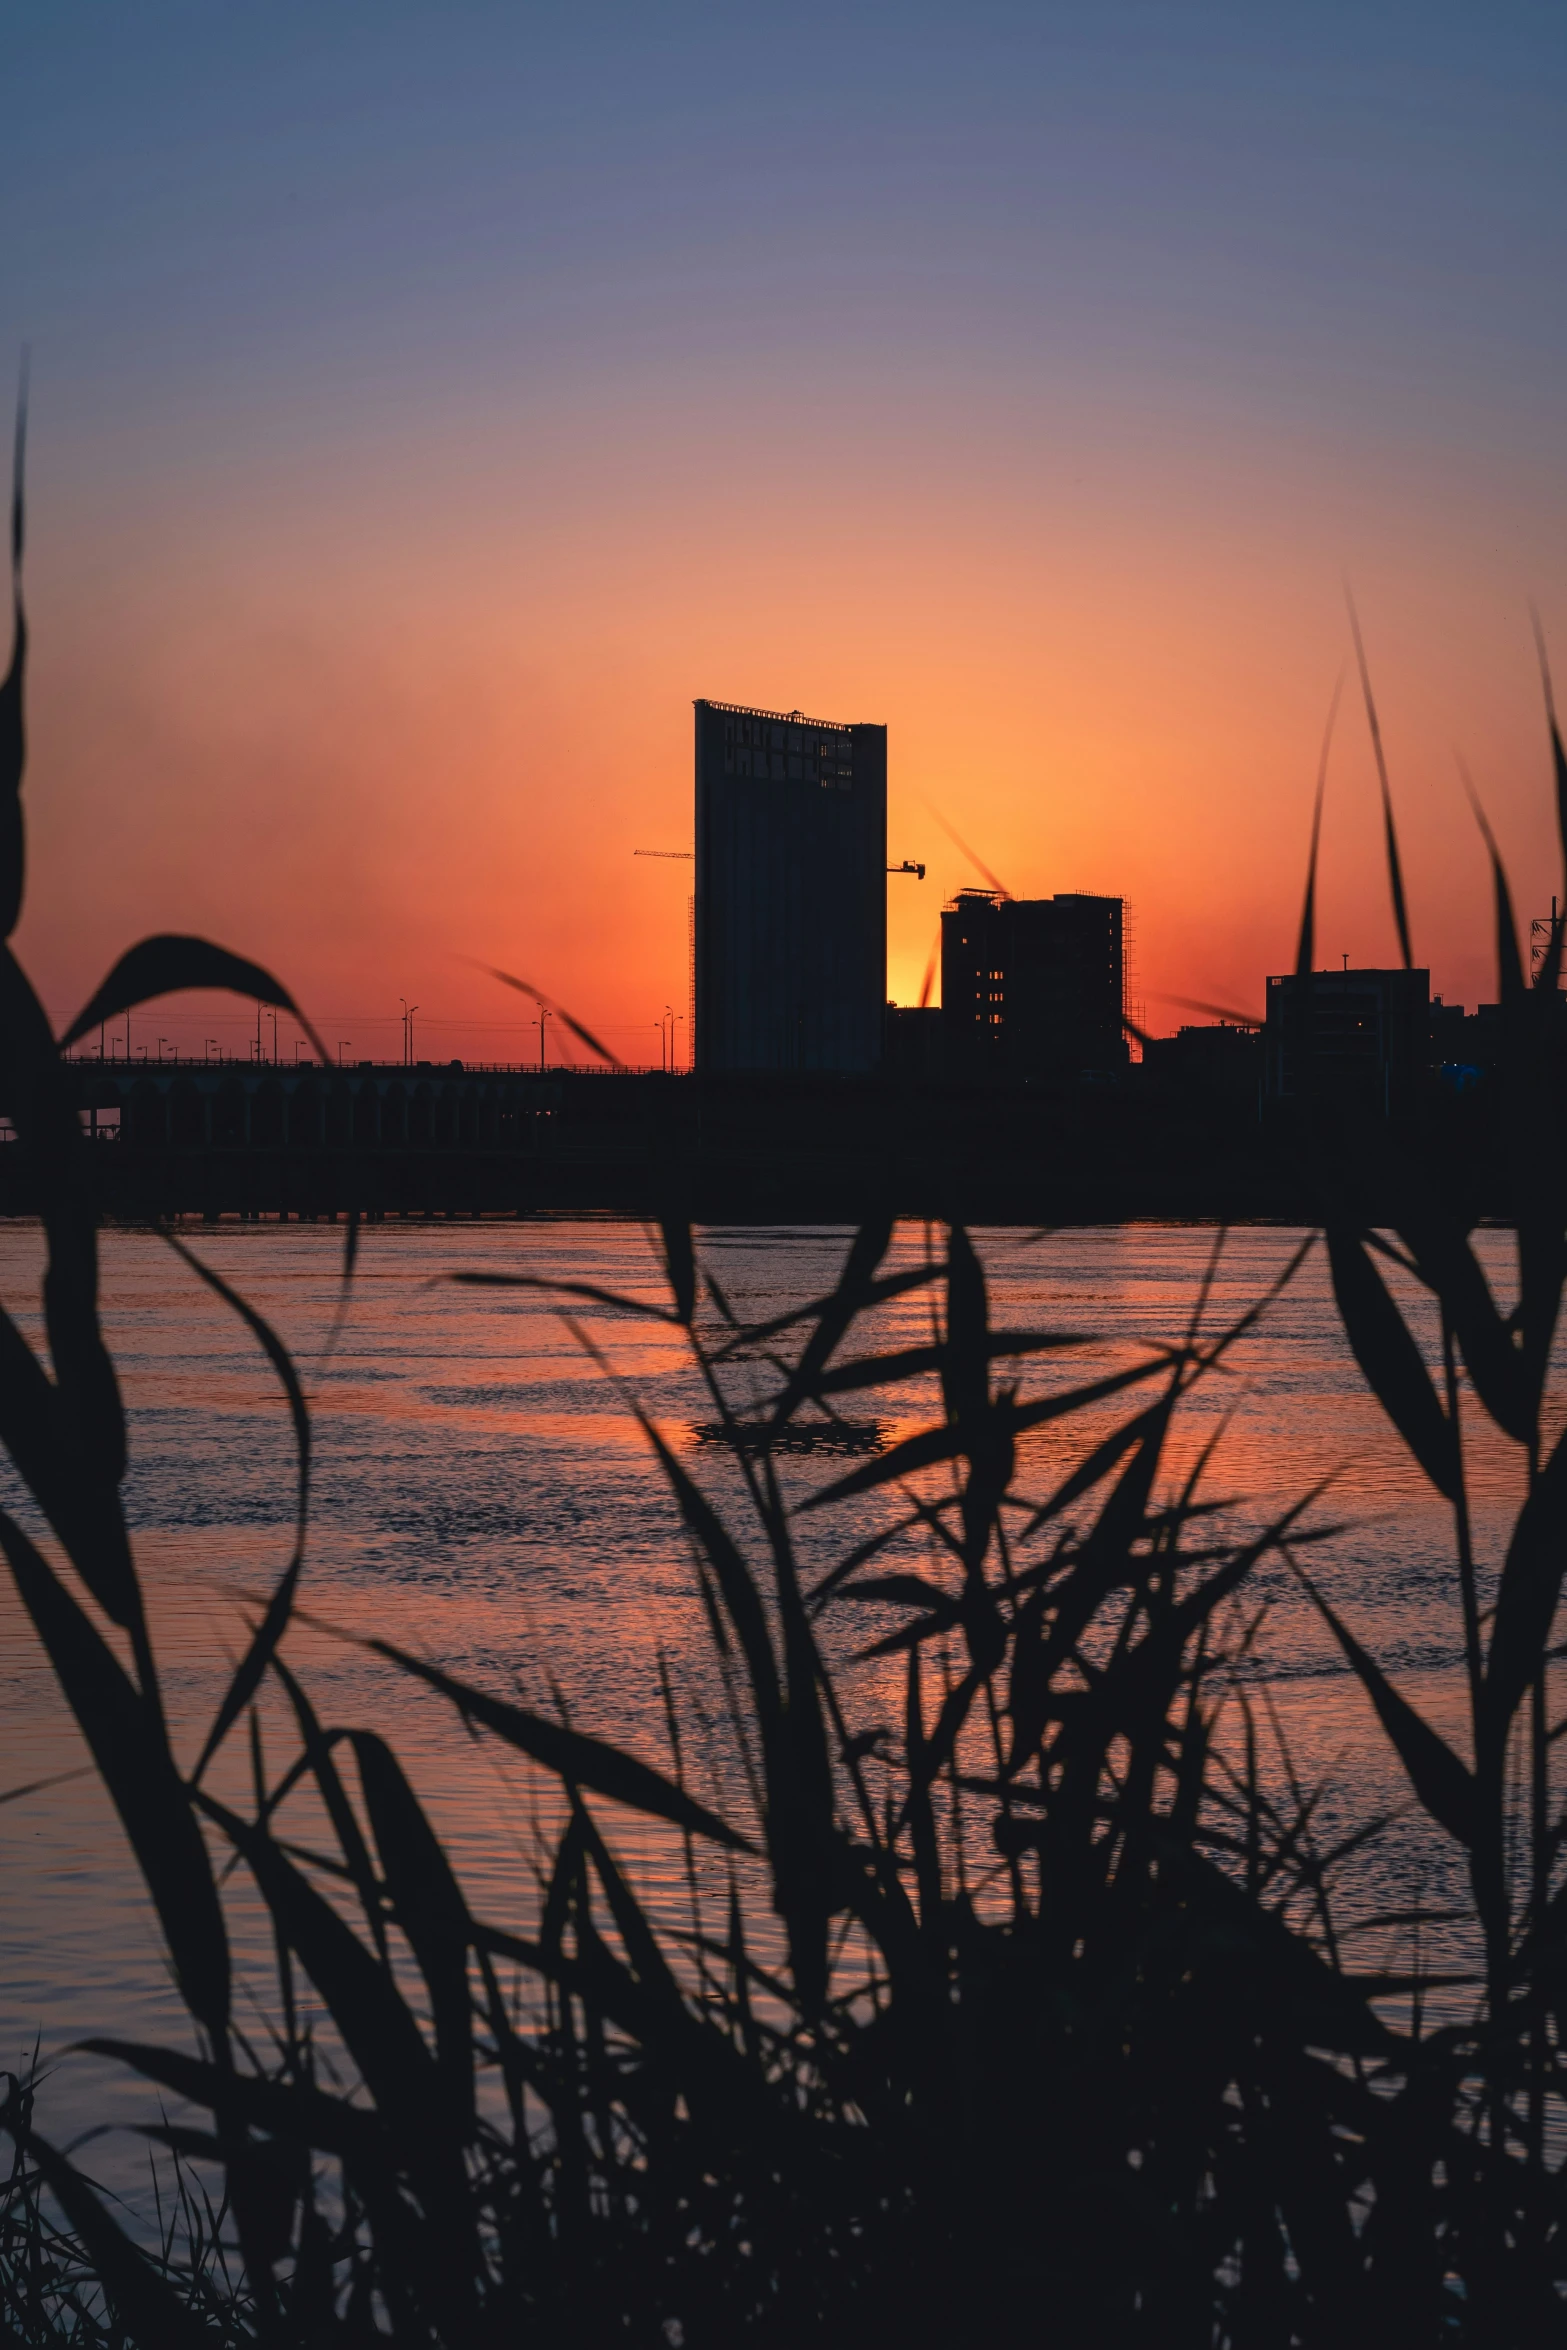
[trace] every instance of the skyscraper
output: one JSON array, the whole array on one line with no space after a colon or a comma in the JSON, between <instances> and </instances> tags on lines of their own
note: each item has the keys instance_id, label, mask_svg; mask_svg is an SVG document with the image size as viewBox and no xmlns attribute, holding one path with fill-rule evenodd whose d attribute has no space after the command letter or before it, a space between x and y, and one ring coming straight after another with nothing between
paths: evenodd
<instances>
[{"instance_id":1,"label":"skyscraper","mask_svg":"<svg viewBox=\"0 0 1567 2350\"><path fill-rule=\"evenodd\" d=\"M880 1059L886 963L886 729L700 700L695 705L695 1062L700 1071L870 1071Z\"/></svg>"}]
</instances>

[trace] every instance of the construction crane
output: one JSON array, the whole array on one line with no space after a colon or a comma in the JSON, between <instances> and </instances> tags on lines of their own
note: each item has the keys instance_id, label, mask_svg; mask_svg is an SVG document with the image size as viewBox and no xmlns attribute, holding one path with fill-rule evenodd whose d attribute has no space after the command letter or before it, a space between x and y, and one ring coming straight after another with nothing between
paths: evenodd
<instances>
[{"instance_id":1,"label":"construction crane","mask_svg":"<svg viewBox=\"0 0 1567 2350\"><path fill-rule=\"evenodd\" d=\"M694 851L686 851L638 848L633 851L633 856L638 857L690 861L694 858ZM887 873L896 875L912 874L922 881L925 876L926 868L924 864L905 859L900 864L887 866Z\"/></svg>"},{"instance_id":2,"label":"construction crane","mask_svg":"<svg viewBox=\"0 0 1567 2350\"><path fill-rule=\"evenodd\" d=\"M632 848L633 858L683 858L689 863L695 854L692 848ZM913 858L904 858L901 865L888 865L889 874L913 874L917 882L926 879L926 867L916 864Z\"/></svg>"}]
</instances>

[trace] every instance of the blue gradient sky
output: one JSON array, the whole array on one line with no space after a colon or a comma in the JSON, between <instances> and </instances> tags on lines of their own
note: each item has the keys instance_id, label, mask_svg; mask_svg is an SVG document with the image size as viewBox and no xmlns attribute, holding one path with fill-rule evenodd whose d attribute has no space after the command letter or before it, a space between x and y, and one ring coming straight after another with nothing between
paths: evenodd
<instances>
[{"instance_id":1,"label":"blue gradient sky","mask_svg":"<svg viewBox=\"0 0 1567 2350\"><path fill-rule=\"evenodd\" d=\"M1548 8L1177 6L932 8L19 7L9 15L0 350L32 344L33 894L23 943L61 1014L138 930L203 926L271 959L366 1052L393 1040L400 990L449 1024L430 1050L521 1050L463 952L519 967L635 1042L684 984L684 884L629 852L689 836L689 701L702 693L890 723L895 854L927 857L931 878L892 896L892 992L912 997L943 893L972 877L923 811L934 799L1017 889L1118 888L1133 898L1151 1024L1175 1022L1159 991L1250 1003L1289 952L1320 721L1345 644L1340 576L1353 575L1381 691L1422 954L1450 997L1490 994L1483 885L1452 767L1457 743L1477 769L1527 901L1557 885L1526 604L1535 596L1567 670L1563 439L1567 18ZM1324 948L1388 956L1363 720L1347 719L1331 789Z\"/></svg>"}]
</instances>

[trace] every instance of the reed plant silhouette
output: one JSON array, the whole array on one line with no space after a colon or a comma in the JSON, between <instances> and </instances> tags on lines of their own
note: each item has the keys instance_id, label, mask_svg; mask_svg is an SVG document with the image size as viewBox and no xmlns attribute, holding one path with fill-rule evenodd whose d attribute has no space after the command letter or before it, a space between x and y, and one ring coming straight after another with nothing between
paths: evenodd
<instances>
[{"instance_id":1,"label":"reed plant silhouette","mask_svg":"<svg viewBox=\"0 0 1567 2350\"><path fill-rule=\"evenodd\" d=\"M210 1725L175 1740L121 1499L125 1418L99 1319L92 1175L62 1052L102 1016L176 986L225 986L288 1005L271 975L201 941L158 938L130 951L59 1041L9 947L0 950L0 1105L36 1168L46 1246L46 1363L0 1314L0 1434L50 1533L0 1513L0 1547L140 1865L194 2031L189 2048L90 2041L181 2104L152 2126L187 2196L164 2243L148 2251L37 2124L33 2083L12 2080L0 2116L15 2156L0 2202L0 2338L30 2343L409 2345L984 2343L1236 2345L1557 2341L1567 2280L1559 2143L1567 1920L1550 1685L1567 1519L1567 1451L1543 1431L1547 1370L1567 1259L1559 1181L1538 1150L1540 1103L1553 1101L1559 925L1536 989L1524 988L1497 859L1509 1115L1520 1120L1517 1304L1495 1305L1473 1249L1473 1216L1417 1154L1394 1227L1355 1224L1347 1169L1313 1139L1335 1290L1351 1345L1392 1426L1453 1510L1471 1749L1446 1744L1374 1662L1309 1571L1318 1496L1241 1536L1209 1488L1212 1455L1172 1468L1185 1399L1230 1359L1311 1246L1243 1316L1215 1330L1205 1281L1181 1338L1104 1377L1073 1380L1066 1333L994 1327L981 1258L958 1223L915 1266L890 1266L891 1216L863 1225L830 1292L766 1323L743 1323L678 1212L661 1222L664 1305L517 1273L490 1277L672 1323L685 1334L725 1451L720 1499L630 1398L681 1517L727 1714L697 1771L689 1706L664 1677L669 1754L657 1762L373 1639L382 1667L444 1697L467 1730L522 1755L555 1803L535 1898L522 1916L479 1915L385 1735L321 1717L289 1653L309 1508L310 1412L296 1368L266 1322L170 1232L167 1241L241 1315L277 1370L298 1441L297 1538ZM1479 1948L1473 1977L1350 1964L1333 1889L1351 1839L1323 1846L1316 1795L1262 1761L1267 1705L1249 1672L1266 1559L1283 1559L1325 1615L1423 1806L1466 1857ZM920 1432L792 1499L790 1439L860 1395L903 1389L932 1401ZM1470 1541L1462 1412L1481 1411L1516 1445L1528 1487L1505 1561L1489 1578ZM236 2022L223 1885L247 1870L272 1922L278 1966L267 2035ZM0 704L0 890L11 930L22 899L20 593L15 654ZM674 1841L690 1893L686 1924L639 1896L615 1839L627 1813ZM875 1492L887 1516L824 1571L801 1564L800 1520ZM1434 1377L1378 1268L1391 1255L1438 1300L1442 1354ZM1021 1489L1019 1440L1084 1431L1049 1491ZM878 1341L878 1309L924 1291L929 1337L891 1350ZM268 1758L259 1712L269 1690L288 1711L292 1751ZM215 1792L220 1756L249 1740L249 1794ZM877 1625L856 1666L841 1661L846 1623Z\"/></svg>"}]
</instances>

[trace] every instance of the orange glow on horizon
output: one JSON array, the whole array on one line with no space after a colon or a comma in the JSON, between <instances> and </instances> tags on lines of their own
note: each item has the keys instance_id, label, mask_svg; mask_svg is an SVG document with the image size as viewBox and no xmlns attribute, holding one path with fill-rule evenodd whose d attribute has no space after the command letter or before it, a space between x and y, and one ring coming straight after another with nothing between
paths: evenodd
<instances>
[{"instance_id":1,"label":"orange glow on horizon","mask_svg":"<svg viewBox=\"0 0 1567 2350\"><path fill-rule=\"evenodd\" d=\"M923 860L927 878L889 880L889 995L915 1002L945 897L978 878L927 810L940 809L1017 895L1079 888L1125 895L1133 911L1134 991L1156 1033L1180 1023L1179 996L1259 1012L1264 975L1292 960L1320 726L1347 641L1339 574L1353 568L1388 744L1418 955L1449 1000L1493 995L1487 878L1453 765L1455 743L1472 762L1509 858L1520 919L1544 910L1561 876L1526 596L1533 589L1567 659L1567 569L1520 485L1475 479L1438 522L1417 518L1414 494L1348 482L1329 500L1303 451L1294 478L1266 479L1262 455L1194 437L1116 469L1110 445L1082 454L1078 481L1039 459L964 456L949 439L939 481L910 425L872 445L783 418L742 445L673 415L587 426L529 460L491 428L412 495L403 459L383 450L192 486L187 510L156 515L134 495L36 494L31 555L30 895L21 946L62 1022L130 939L156 928L200 929L272 965L347 1058L396 1056L401 996L420 1003L418 1051L435 1058L535 1058L528 1008L462 959L496 962L549 990L629 1060L657 1062L664 1007L685 1019L688 866L631 854L690 842L691 701L698 694L890 725L889 858ZM1350 680L1329 781L1318 931L1323 960L1394 960L1366 723ZM138 1040L244 1047L245 1008L167 1004L138 1018Z\"/></svg>"}]
</instances>

